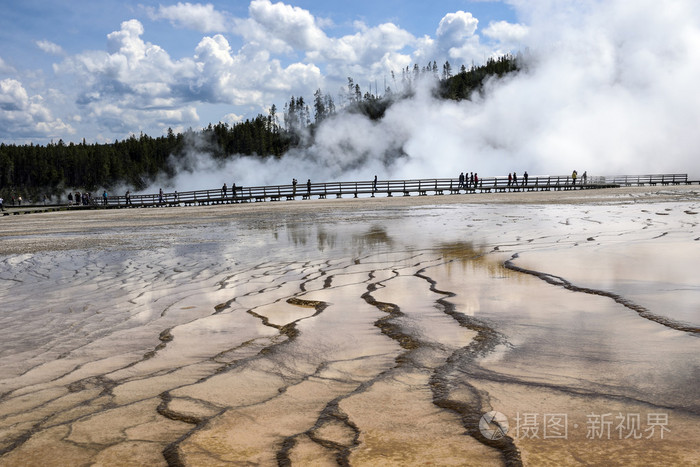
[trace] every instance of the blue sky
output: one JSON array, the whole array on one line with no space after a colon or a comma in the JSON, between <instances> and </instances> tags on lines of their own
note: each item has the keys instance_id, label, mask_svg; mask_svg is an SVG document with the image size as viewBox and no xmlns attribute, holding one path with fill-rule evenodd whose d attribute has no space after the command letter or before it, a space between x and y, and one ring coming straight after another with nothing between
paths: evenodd
<instances>
[{"instance_id":1,"label":"blue sky","mask_svg":"<svg viewBox=\"0 0 700 467\"><path fill-rule=\"evenodd\" d=\"M43 144L51 140L103 142L127 137L131 133L163 134L169 126L177 131L220 121L232 122L264 113L273 103L281 108L291 95L302 95L309 99L318 87L335 98L349 75L364 86L371 81L382 84L391 71L435 60L441 65L447 59L457 68L460 64L481 63L486 57L520 49L528 28L519 22L517 9L507 2L453 0L437 2L394 0L339 2L308 0L281 2L266 0L197 2L26 0L19 2L0 2L0 142Z\"/></svg>"}]
</instances>

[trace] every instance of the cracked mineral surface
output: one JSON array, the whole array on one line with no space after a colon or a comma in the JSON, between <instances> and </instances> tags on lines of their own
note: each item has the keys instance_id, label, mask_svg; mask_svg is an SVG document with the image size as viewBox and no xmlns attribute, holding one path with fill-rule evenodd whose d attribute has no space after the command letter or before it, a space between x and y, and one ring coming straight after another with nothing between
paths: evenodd
<instances>
[{"instance_id":1,"label":"cracked mineral surface","mask_svg":"<svg viewBox=\"0 0 700 467\"><path fill-rule=\"evenodd\" d=\"M575 192L320 201L49 213L0 218L0 466L29 465L600 465L688 465L700 459L700 339L700 217L700 193L688 187L645 188ZM488 425L481 416L495 410L508 422Z\"/></svg>"}]
</instances>

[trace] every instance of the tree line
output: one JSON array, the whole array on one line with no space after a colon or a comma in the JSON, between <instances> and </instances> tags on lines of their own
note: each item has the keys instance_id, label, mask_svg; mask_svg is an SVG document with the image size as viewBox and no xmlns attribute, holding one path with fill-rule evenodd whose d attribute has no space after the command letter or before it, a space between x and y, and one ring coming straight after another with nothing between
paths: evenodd
<instances>
[{"instance_id":1,"label":"tree line","mask_svg":"<svg viewBox=\"0 0 700 467\"><path fill-rule=\"evenodd\" d=\"M418 79L431 79L436 81L435 96L444 99L469 99L474 92L481 92L487 79L518 71L521 67L521 58L511 55L490 59L482 66L461 67L455 74L450 63L446 62L440 67L433 61L422 67L416 64L391 75L391 80L380 95L375 84L375 94L370 90L363 93L361 86L349 77L347 87L338 97L342 101L338 106L330 94L317 90L311 103L300 96L294 96L286 103L280 117L274 104L266 115L260 114L254 118L232 124L224 123L211 124L200 130L190 129L177 135L170 128L164 136L154 137L143 134L105 144L65 143L61 140L44 145L17 145L0 143L0 196L7 200L21 196L25 199L38 200L59 195L69 190L92 191L120 186L129 186L136 190L146 189L159 176L173 177L177 167L181 166L189 148L194 147L211 154L214 158L224 159L238 155L253 157L282 157L290 148L311 144L315 130L321 122L341 112L356 112L375 120L381 119L389 107L395 102L413 95Z\"/></svg>"}]
</instances>

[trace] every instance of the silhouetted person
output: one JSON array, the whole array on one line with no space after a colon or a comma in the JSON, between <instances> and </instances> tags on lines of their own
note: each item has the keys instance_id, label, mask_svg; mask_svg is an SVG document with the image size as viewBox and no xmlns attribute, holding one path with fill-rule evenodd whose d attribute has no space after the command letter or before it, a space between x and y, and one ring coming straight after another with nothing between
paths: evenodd
<instances>
[{"instance_id":1,"label":"silhouetted person","mask_svg":"<svg viewBox=\"0 0 700 467\"><path fill-rule=\"evenodd\" d=\"M310 179L307 179L307 195L310 196L311 186L311 184Z\"/></svg>"}]
</instances>

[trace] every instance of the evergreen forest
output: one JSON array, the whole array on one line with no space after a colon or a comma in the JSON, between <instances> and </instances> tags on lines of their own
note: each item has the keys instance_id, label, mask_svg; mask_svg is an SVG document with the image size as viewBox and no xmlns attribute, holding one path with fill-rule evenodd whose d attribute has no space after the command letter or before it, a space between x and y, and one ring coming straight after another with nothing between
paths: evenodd
<instances>
[{"instance_id":1,"label":"evergreen forest","mask_svg":"<svg viewBox=\"0 0 700 467\"><path fill-rule=\"evenodd\" d=\"M416 81L420 79L433 79L437 82L434 90L436 98L460 100L473 98L473 94L482 92L487 78L497 79L520 69L521 59L511 55L490 59L483 66L461 67L455 72L448 61L440 68L434 61L421 68L416 64L391 75L391 83L395 87L386 86L382 95L368 91L363 92L359 84L348 78L347 90L340 111L331 96L318 89L308 103L303 97L291 97L280 113L274 104L267 114L233 124L223 123L211 124L200 130L190 130L176 134L170 128L165 136L154 137L142 134L108 144L66 143L62 140L45 145L17 145L0 143L0 195L7 203L19 196L31 202L63 195L67 190L93 191L121 186L129 186L138 191L146 188L158 177L172 177L184 161L187 149L194 146L211 154L216 159L235 157L281 158L289 149L312 144L315 129L323 120L341 112L356 112L375 120L381 119L392 104L413 94Z\"/></svg>"}]
</instances>

